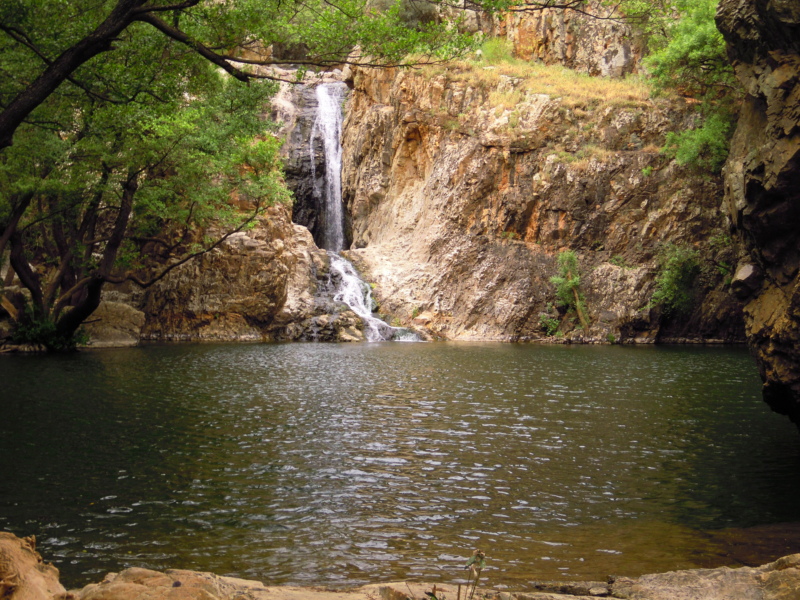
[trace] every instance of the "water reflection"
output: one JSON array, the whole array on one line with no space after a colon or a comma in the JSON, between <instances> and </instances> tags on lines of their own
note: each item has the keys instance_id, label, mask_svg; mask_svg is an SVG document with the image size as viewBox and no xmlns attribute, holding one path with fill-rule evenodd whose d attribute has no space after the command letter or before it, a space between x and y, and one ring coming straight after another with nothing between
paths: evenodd
<instances>
[{"instance_id":1,"label":"water reflection","mask_svg":"<svg viewBox=\"0 0 800 600\"><path fill-rule=\"evenodd\" d=\"M127 565L200 569L282 583L353 584L410 577L456 581L464 558L478 545L489 554L486 582L522 587L535 578L602 578L610 574L765 561L800 548L798 527L775 524L799 521L794 501L799 491L800 443L795 428L760 402L758 377L746 351L716 348L541 347L493 344L363 345L290 344L241 346L159 346L64 357L1 357L3 419L0 423L0 527L39 537L42 553L55 559L69 585L79 585Z\"/></svg>"}]
</instances>

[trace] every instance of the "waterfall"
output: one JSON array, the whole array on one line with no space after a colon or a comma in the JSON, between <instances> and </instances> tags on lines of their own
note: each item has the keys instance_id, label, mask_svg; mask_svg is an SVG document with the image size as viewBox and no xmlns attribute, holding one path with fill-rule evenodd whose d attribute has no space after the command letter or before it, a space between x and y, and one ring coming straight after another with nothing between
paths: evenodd
<instances>
[{"instance_id":1,"label":"waterfall","mask_svg":"<svg viewBox=\"0 0 800 600\"><path fill-rule=\"evenodd\" d=\"M311 133L309 146L315 192L324 196L325 214L323 220L323 246L329 253L331 274L336 281L333 297L334 302L343 303L362 319L365 327L364 333L367 341L419 341L419 337L408 329L393 327L372 315L373 303L371 287L360 278L352 264L338 254L344 247L344 234L341 189L341 177L342 155L341 136L343 116L342 104L346 87L344 84L322 84L315 87L318 106L317 113ZM325 172L318 182L315 166L314 140L321 137L324 151Z\"/></svg>"},{"instance_id":2,"label":"waterfall","mask_svg":"<svg viewBox=\"0 0 800 600\"><path fill-rule=\"evenodd\" d=\"M334 301L345 304L364 321L364 334L367 341L378 341L391 340L394 336L394 329L383 321L373 316L372 311L373 302L371 294L371 287L360 279L352 264L337 254L329 252L331 271L338 274L337 286L334 292Z\"/></svg>"},{"instance_id":3,"label":"waterfall","mask_svg":"<svg viewBox=\"0 0 800 600\"><path fill-rule=\"evenodd\" d=\"M316 117L312 129L309 143L313 182L316 193L323 196L325 209L323 235L323 245L326 250L338 252L344 248L343 213L342 209L341 186L342 147L340 142L343 117L342 103L344 96L345 84L321 84L316 87L316 94L318 105ZM314 142L317 137L322 139L324 152L325 172L318 182L315 165Z\"/></svg>"}]
</instances>

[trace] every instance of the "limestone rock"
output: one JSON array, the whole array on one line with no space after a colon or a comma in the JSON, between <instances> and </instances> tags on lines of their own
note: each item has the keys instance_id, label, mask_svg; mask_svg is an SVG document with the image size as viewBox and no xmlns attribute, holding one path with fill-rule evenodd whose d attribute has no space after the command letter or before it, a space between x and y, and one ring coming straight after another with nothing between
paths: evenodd
<instances>
[{"instance_id":1,"label":"limestone rock","mask_svg":"<svg viewBox=\"0 0 800 600\"><path fill-rule=\"evenodd\" d=\"M461 29L473 33L481 31L485 34L507 39L512 45L515 56L522 59L550 64L559 64L586 74L614 77L620 77L641 71L641 63L646 47L643 36L630 25L614 18L619 16L618 6L608 5L598 0L589 0L579 11L557 8L547 8L540 10L511 12L493 17L476 11L457 9L445 10L446 15L462 17Z\"/></svg>"},{"instance_id":2,"label":"limestone rock","mask_svg":"<svg viewBox=\"0 0 800 600\"><path fill-rule=\"evenodd\" d=\"M566 9L547 9L540 11L510 13L493 23L495 34L504 34L512 42L516 56L523 59L540 61L546 64L560 64L580 72L596 76L619 77L640 71L642 58L646 47L642 36L635 31L631 25L612 19L594 19L591 15L602 17L613 17L618 7L605 5L598 0L590 0L579 12Z\"/></svg>"},{"instance_id":3,"label":"limestone rock","mask_svg":"<svg viewBox=\"0 0 800 600\"><path fill-rule=\"evenodd\" d=\"M724 171L725 187L725 208L745 247L745 260L758 264L765 280L756 289L753 277L742 277L736 288L748 300L744 309L748 341L757 362L762 380L764 398L775 411L788 415L800 428L800 184L800 23L800 9L797 2L757 0L722 0L717 11L717 24L724 37L737 76L747 92Z\"/></svg>"},{"instance_id":4,"label":"limestone rock","mask_svg":"<svg viewBox=\"0 0 800 600\"><path fill-rule=\"evenodd\" d=\"M401 582L368 585L354 590L334 591L317 588L269 587L260 582L185 570L168 570L164 573L142 568L130 568L118 573L109 573L102 582L71 591L68 596L58 581L58 570L51 565L45 565L36 550L34 537L21 539L10 533L2 532L0 536L0 587L3 599L12 600L188 600L378 600L405 600L409 598L425 598L432 585L423 583ZM759 567L700 569L644 575L637 578L611 577L608 584L597 582L533 582L534 591L523 593L478 589L476 595L487 600L564 600L570 598L584 600L605 596L634 600L795 600L800 590L800 554L793 554ZM438 597L456 598L457 590L455 585L436 583Z\"/></svg>"},{"instance_id":5,"label":"limestone rock","mask_svg":"<svg viewBox=\"0 0 800 600\"><path fill-rule=\"evenodd\" d=\"M5 600L64 600L66 596L66 589L58 582L59 570L51 564L45 564L39 554L35 549L35 537L19 538L13 534L6 532L0 532L0 596Z\"/></svg>"},{"instance_id":6,"label":"limestone rock","mask_svg":"<svg viewBox=\"0 0 800 600\"><path fill-rule=\"evenodd\" d=\"M79 600L229 600L236 598L243 600L252 600L254 592L265 592L266 588L259 582L219 576L209 573L178 570L168 570L163 573L141 568L130 568L118 574L109 574L102 583L89 585L74 594Z\"/></svg>"},{"instance_id":7,"label":"limestone rock","mask_svg":"<svg viewBox=\"0 0 800 600\"><path fill-rule=\"evenodd\" d=\"M126 304L118 302L101 302L98 308L92 315L88 323L83 326L90 338L89 347L96 348L123 347L138 345L142 328L145 322L145 314Z\"/></svg>"}]
</instances>

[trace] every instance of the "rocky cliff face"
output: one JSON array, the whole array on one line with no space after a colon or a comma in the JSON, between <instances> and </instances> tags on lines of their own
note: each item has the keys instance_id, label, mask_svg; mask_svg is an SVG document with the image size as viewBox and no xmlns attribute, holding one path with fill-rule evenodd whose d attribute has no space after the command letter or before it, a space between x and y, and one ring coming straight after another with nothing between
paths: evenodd
<instances>
[{"instance_id":1,"label":"rocky cliff face","mask_svg":"<svg viewBox=\"0 0 800 600\"><path fill-rule=\"evenodd\" d=\"M717 25L724 35L735 71L747 94L725 169L725 209L743 242L744 248L734 282L734 290L743 301L748 341L755 356L764 385L764 398L775 411L787 415L800 426L800 5L794 1L740 0L721 0L717 15Z\"/></svg>"},{"instance_id":2,"label":"rocky cliff face","mask_svg":"<svg viewBox=\"0 0 800 600\"><path fill-rule=\"evenodd\" d=\"M585 74L612 77L620 77L641 71L641 60L645 52L644 38L630 24L623 22L617 4L605 4L599 0L589 0L579 11L554 8L540 10L510 12L500 17L491 18L475 11L463 11L464 29L506 39L511 42L516 56L525 60L561 65Z\"/></svg>"},{"instance_id":3,"label":"rocky cliff face","mask_svg":"<svg viewBox=\"0 0 800 600\"><path fill-rule=\"evenodd\" d=\"M260 341L283 340L363 341L362 321L344 306L331 302L330 288L336 284L330 271L327 253L316 246L308 229L291 222L289 209L281 204L270 208L252 230L231 235L220 247L177 268L146 291L127 285L109 287L90 331L95 347L136 343L139 339L159 341ZM128 336L120 342L121 333Z\"/></svg>"},{"instance_id":4,"label":"rocky cliff face","mask_svg":"<svg viewBox=\"0 0 800 600\"><path fill-rule=\"evenodd\" d=\"M667 131L691 125L689 113L680 107L648 100L647 95L628 88L611 88L603 94L577 89L574 96L530 90L527 81L549 88L544 76L525 79L483 68L453 65L446 70L424 74L357 71L344 132L343 196L353 222L351 258L376 285L383 310L432 327L442 336L453 339L525 340L543 337L542 320L556 317L569 338L603 341L609 339L648 342L671 339L742 340L741 306L725 292L721 276L708 264L693 314L665 319L647 307L653 287L656 248L667 243L690 245L720 265L731 252L721 211L721 182L693 176L660 157L657 151ZM554 309L555 291L548 278L556 274L556 253L568 248L578 252L583 287L593 325L589 332L570 331L575 323Z\"/></svg>"}]
</instances>

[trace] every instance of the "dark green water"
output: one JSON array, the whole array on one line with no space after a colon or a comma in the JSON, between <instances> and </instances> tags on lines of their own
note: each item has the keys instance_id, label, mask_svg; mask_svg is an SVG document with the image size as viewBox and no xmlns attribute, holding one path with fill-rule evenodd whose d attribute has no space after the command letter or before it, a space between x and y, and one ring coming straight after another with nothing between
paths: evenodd
<instances>
[{"instance_id":1,"label":"dark green water","mask_svg":"<svg viewBox=\"0 0 800 600\"><path fill-rule=\"evenodd\" d=\"M487 552L486 584L523 588L534 579L592 578L691 567L764 562L800 549L800 435L784 417L771 413L760 399L760 384L751 357L742 349L674 347L651 348L536 346L490 344L288 344L284 345L181 345L56 356L0 356L0 527L22 535L36 534L42 555L56 563L67 586L79 586L127 566L207 570L280 584L350 585L404 578L454 582L464 573L458 569L475 546Z\"/></svg>"}]
</instances>

